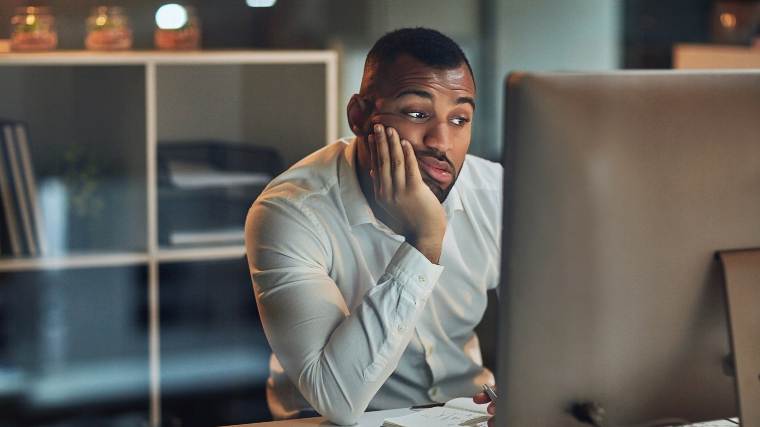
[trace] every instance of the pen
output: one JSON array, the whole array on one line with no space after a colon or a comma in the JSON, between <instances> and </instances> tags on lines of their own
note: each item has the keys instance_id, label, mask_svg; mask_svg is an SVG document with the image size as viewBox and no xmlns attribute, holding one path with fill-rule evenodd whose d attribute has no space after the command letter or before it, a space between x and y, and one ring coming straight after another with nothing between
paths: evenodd
<instances>
[{"instance_id":1,"label":"pen","mask_svg":"<svg viewBox=\"0 0 760 427\"><path fill-rule=\"evenodd\" d=\"M443 403L432 403L428 404L425 404L413 406L411 408L412 410L423 409L441 406L445 406L444 405Z\"/></svg>"},{"instance_id":2,"label":"pen","mask_svg":"<svg viewBox=\"0 0 760 427\"><path fill-rule=\"evenodd\" d=\"M482 386L482 390L487 394L492 402L496 402L497 398L497 396L496 391L487 384L483 384Z\"/></svg>"}]
</instances>

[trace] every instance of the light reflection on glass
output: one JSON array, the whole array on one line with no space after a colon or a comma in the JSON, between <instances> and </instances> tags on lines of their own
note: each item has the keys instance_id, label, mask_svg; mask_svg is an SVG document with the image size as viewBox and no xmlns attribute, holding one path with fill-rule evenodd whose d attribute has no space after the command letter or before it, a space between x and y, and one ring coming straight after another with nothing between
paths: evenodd
<instances>
[{"instance_id":1,"label":"light reflection on glass","mask_svg":"<svg viewBox=\"0 0 760 427\"><path fill-rule=\"evenodd\" d=\"M182 5L171 3L173 4L166 4L160 7L157 11L155 17L156 24L158 28L166 30L176 30L181 28L187 24L188 18L187 10Z\"/></svg>"},{"instance_id":2,"label":"light reflection on glass","mask_svg":"<svg viewBox=\"0 0 760 427\"><path fill-rule=\"evenodd\" d=\"M732 29L736 27L737 20L735 15L732 13L725 12L720 15L720 21L722 26L726 28Z\"/></svg>"},{"instance_id":3,"label":"light reflection on glass","mask_svg":"<svg viewBox=\"0 0 760 427\"><path fill-rule=\"evenodd\" d=\"M251 7L271 7L275 4L277 0L246 0L246 4Z\"/></svg>"}]
</instances>

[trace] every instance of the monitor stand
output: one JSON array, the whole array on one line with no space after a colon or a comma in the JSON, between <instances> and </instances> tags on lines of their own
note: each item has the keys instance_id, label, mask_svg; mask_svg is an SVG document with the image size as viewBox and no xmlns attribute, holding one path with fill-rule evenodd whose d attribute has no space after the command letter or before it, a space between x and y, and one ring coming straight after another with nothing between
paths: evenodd
<instances>
[{"instance_id":1,"label":"monitor stand","mask_svg":"<svg viewBox=\"0 0 760 427\"><path fill-rule=\"evenodd\" d=\"M760 427L760 248L754 249L720 251L717 254L723 269L727 307L729 330L732 349L741 427Z\"/></svg>"}]
</instances>

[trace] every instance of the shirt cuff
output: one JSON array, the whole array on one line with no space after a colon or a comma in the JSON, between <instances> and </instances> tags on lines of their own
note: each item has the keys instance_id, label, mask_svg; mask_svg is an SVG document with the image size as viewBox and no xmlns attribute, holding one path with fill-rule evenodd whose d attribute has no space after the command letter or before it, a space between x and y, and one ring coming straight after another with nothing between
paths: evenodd
<instances>
[{"instance_id":1,"label":"shirt cuff","mask_svg":"<svg viewBox=\"0 0 760 427\"><path fill-rule=\"evenodd\" d=\"M415 248L404 241L394 255L386 269L386 273L390 275L403 285L416 298L428 296L438 281L444 269L444 267L431 262Z\"/></svg>"}]
</instances>

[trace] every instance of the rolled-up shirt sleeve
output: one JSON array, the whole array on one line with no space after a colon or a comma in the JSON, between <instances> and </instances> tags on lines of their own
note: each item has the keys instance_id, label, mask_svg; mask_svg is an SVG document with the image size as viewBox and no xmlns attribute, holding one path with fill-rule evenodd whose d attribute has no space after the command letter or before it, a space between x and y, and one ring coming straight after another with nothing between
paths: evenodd
<instances>
[{"instance_id":1,"label":"rolled-up shirt sleeve","mask_svg":"<svg viewBox=\"0 0 760 427\"><path fill-rule=\"evenodd\" d=\"M246 249L256 299L264 330L271 347L291 380L314 409L337 424L353 424L364 411L375 394L394 370L411 337L428 298L444 268L432 263L407 242L400 246L377 283L372 286L359 305L350 310L338 287L329 274L329 267L333 254L324 231L310 210L286 199L269 198L257 201L249 212L246 221ZM356 284L365 289L367 284Z\"/></svg>"}]
</instances>

